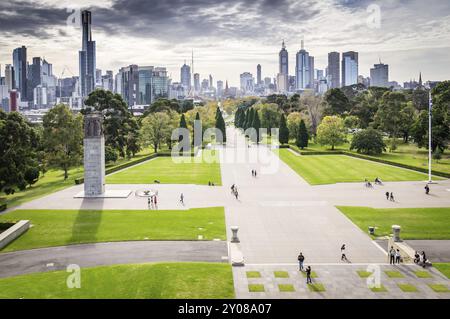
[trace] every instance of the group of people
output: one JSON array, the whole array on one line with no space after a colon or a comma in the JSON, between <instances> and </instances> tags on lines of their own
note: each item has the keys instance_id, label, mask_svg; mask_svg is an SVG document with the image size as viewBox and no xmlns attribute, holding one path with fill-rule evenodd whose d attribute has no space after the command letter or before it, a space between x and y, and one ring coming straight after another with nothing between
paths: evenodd
<instances>
[{"instance_id":1,"label":"group of people","mask_svg":"<svg viewBox=\"0 0 450 319\"><path fill-rule=\"evenodd\" d=\"M415 253L414 263L415 263L423 267L424 268L427 266L432 266L431 262L426 258L426 255L424 251L421 252L423 253L419 253L417 250Z\"/></svg>"},{"instance_id":2,"label":"group of people","mask_svg":"<svg viewBox=\"0 0 450 319\"><path fill-rule=\"evenodd\" d=\"M365 187L372 188L373 188L373 185L366 177L365 182ZM374 184L377 185L383 185L383 184L380 178L378 177L376 177L374 181Z\"/></svg>"},{"instance_id":3,"label":"group of people","mask_svg":"<svg viewBox=\"0 0 450 319\"><path fill-rule=\"evenodd\" d=\"M208 186L215 186L214 182L209 181L208 184Z\"/></svg>"},{"instance_id":4,"label":"group of people","mask_svg":"<svg viewBox=\"0 0 450 319\"><path fill-rule=\"evenodd\" d=\"M402 260L401 255L399 249L395 250L393 246L391 246L391 248L389 252L390 262L390 264L400 264L400 263Z\"/></svg>"},{"instance_id":5,"label":"group of people","mask_svg":"<svg viewBox=\"0 0 450 319\"><path fill-rule=\"evenodd\" d=\"M257 177L257 171L256 170L252 170L252 177Z\"/></svg>"},{"instance_id":6,"label":"group of people","mask_svg":"<svg viewBox=\"0 0 450 319\"><path fill-rule=\"evenodd\" d=\"M386 192L385 195L387 200L393 201L393 202L395 201L394 197L393 192Z\"/></svg>"},{"instance_id":7,"label":"group of people","mask_svg":"<svg viewBox=\"0 0 450 319\"><path fill-rule=\"evenodd\" d=\"M304 268L304 262L305 258L301 251L297 257L299 264L299 271L305 271L306 275L306 283L308 284L312 284L311 274L312 272L311 266L306 266L308 267Z\"/></svg>"},{"instance_id":8,"label":"group of people","mask_svg":"<svg viewBox=\"0 0 450 319\"><path fill-rule=\"evenodd\" d=\"M239 194L237 188L237 187L234 183L231 187L231 192L235 197L238 201L239 197Z\"/></svg>"},{"instance_id":9,"label":"group of people","mask_svg":"<svg viewBox=\"0 0 450 319\"><path fill-rule=\"evenodd\" d=\"M158 202L157 195L158 197L158 193L157 190L155 194L148 197L148 209L158 209Z\"/></svg>"}]
</instances>

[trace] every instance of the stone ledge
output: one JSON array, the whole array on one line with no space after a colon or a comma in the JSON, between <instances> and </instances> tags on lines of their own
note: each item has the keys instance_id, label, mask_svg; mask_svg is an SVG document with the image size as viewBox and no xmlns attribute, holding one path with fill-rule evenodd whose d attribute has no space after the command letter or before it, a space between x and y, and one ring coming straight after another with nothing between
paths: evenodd
<instances>
[{"instance_id":1,"label":"stone ledge","mask_svg":"<svg viewBox=\"0 0 450 319\"><path fill-rule=\"evenodd\" d=\"M20 220L20 221L12 226L2 233L0 235L0 250L7 246L8 244L20 236L26 231L30 228L30 224L29 220Z\"/></svg>"},{"instance_id":2,"label":"stone ledge","mask_svg":"<svg viewBox=\"0 0 450 319\"><path fill-rule=\"evenodd\" d=\"M243 254L241 248L240 249L240 244L236 243L229 243L229 254L232 266L245 266Z\"/></svg>"},{"instance_id":3,"label":"stone ledge","mask_svg":"<svg viewBox=\"0 0 450 319\"><path fill-rule=\"evenodd\" d=\"M106 190L103 194L95 195L85 195L84 191L77 193L79 194L74 195L74 198L101 198L128 198L129 196L132 192L132 190Z\"/></svg>"}]
</instances>

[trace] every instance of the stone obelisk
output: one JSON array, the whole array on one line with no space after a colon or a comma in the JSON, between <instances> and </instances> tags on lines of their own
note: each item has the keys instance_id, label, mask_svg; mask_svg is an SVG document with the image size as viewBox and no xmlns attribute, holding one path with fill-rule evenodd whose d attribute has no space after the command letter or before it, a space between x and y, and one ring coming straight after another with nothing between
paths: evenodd
<instances>
[{"instance_id":1,"label":"stone obelisk","mask_svg":"<svg viewBox=\"0 0 450 319\"><path fill-rule=\"evenodd\" d=\"M84 197L101 197L105 192L105 145L103 131L102 127L103 117L100 112L92 112L92 113L85 115L84 126Z\"/></svg>"}]
</instances>

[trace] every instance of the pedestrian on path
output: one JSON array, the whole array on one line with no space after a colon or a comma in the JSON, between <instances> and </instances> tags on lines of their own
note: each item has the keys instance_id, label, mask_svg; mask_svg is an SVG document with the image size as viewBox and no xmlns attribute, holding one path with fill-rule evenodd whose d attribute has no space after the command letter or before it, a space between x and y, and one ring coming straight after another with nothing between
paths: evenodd
<instances>
[{"instance_id":1,"label":"pedestrian on path","mask_svg":"<svg viewBox=\"0 0 450 319\"><path fill-rule=\"evenodd\" d=\"M238 200L238 195L239 197L238 192L236 188L234 193L236 200Z\"/></svg>"},{"instance_id":2,"label":"pedestrian on path","mask_svg":"<svg viewBox=\"0 0 450 319\"><path fill-rule=\"evenodd\" d=\"M391 192L390 195L390 201L391 201L395 202L393 192Z\"/></svg>"},{"instance_id":3,"label":"pedestrian on path","mask_svg":"<svg viewBox=\"0 0 450 319\"><path fill-rule=\"evenodd\" d=\"M344 243L341 247L341 261L347 260L347 258L345 254L346 245Z\"/></svg>"},{"instance_id":4,"label":"pedestrian on path","mask_svg":"<svg viewBox=\"0 0 450 319\"><path fill-rule=\"evenodd\" d=\"M393 247L392 245L391 248L389 252L390 260L390 264L395 264L395 256L396 252L394 248Z\"/></svg>"},{"instance_id":5,"label":"pedestrian on path","mask_svg":"<svg viewBox=\"0 0 450 319\"><path fill-rule=\"evenodd\" d=\"M158 209L157 202L157 197L155 194L154 199L154 203L155 209Z\"/></svg>"},{"instance_id":6,"label":"pedestrian on path","mask_svg":"<svg viewBox=\"0 0 450 319\"><path fill-rule=\"evenodd\" d=\"M148 206L148 209L152 209L151 208L150 196L148 199L148 204L147 202Z\"/></svg>"},{"instance_id":7,"label":"pedestrian on path","mask_svg":"<svg viewBox=\"0 0 450 319\"><path fill-rule=\"evenodd\" d=\"M309 265L306 269L306 279L307 279L306 283L308 284L312 284L311 273L311 268Z\"/></svg>"},{"instance_id":8,"label":"pedestrian on path","mask_svg":"<svg viewBox=\"0 0 450 319\"><path fill-rule=\"evenodd\" d=\"M182 192L180 196L180 201L183 206L184 204L184 196Z\"/></svg>"},{"instance_id":9,"label":"pedestrian on path","mask_svg":"<svg viewBox=\"0 0 450 319\"><path fill-rule=\"evenodd\" d=\"M303 266L305 258L302 253L301 251L300 254L298 256L299 267L299 271L303 271Z\"/></svg>"},{"instance_id":10,"label":"pedestrian on path","mask_svg":"<svg viewBox=\"0 0 450 319\"><path fill-rule=\"evenodd\" d=\"M400 264L401 259L401 255L399 250L398 248L395 254L395 262L396 264Z\"/></svg>"},{"instance_id":11,"label":"pedestrian on path","mask_svg":"<svg viewBox=\"0 0 450 319\"><path fill-rule=\"evenodd\" d=\"M425 193L428 195L430 191L430 187L429 189L428 183L425 187Z\"/></svg>"},{"instance_id":12,"label":"pedestrian on path","mask_svg":"<svg viewBox=\"0 0 450 319\"><path fill-rule=\"evenodd\" d=\"M386 197L386 200L389 200L389 192L387 192L385 193Z\"/></svg>"},{"instance_id":13,"label":"pedestrian on path","mask_svg":"<svg viewBox=\"0 0 450 319\"><path fill-rule=\"evenodd\" d=\"M235 189L235 185L234 183L231 187L231 193L234 194Z\"/></svg>"}]
</instances>

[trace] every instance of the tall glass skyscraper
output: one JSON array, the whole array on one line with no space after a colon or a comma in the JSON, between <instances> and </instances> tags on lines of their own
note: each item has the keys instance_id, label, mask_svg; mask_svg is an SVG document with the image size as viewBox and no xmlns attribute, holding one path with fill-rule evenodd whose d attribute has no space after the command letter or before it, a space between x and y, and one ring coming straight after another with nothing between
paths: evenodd
<instances>
[{"instance_id":1,"label":"tall glass skyscraper","mask_svg":"<svg viewBox=\"0 0 450 319\"><path fill-rule=\"evenodd\" d=\"M167 71L165 67L156 67L153 72L153 93L153 101L161 97L166 98L168 97L168 87L169 83L168 80Z\"/></svg>"},{"instance_id":2,"label":"tall glass skyscraper","mask_svg":"<svg viewBox=\"0 0 450 319\"><path fill-rule=\"evenodd\" d=\"M139 99L138 103L142 105L150 105L152 102L152 91L153 73L154 67L152 66L139 66Z\"/></svg>"},{"instance_id":3,"label":"tall glass skyscraper","mask_svg":"<svg viewBox=\"0 0 450 319\"><path fill-rule=\"evenodd\" d=\"M24 46L14 49L13 54L13 61L15 84L15 88L20 92L22 101L28 101L27 95L28 91L27 84L27 48Z\"/></svg>"},{"instance_id":4,"label":"tall glass skyscraper","mask_svg":"<svg viewBox=\"0 0 450 319\"><path fill-rule=\"evenodd\" d=\"M296 55L296 89L300 90L303 89L308 89L313 87L313 83L314 77L313 78L314 68L314 60L304 48L303 41L302 42L302 47L300 51Z\"/></svg>"},{"instance_id":5,"label":"tall glass skyscraper","mask_svg":"<svg viewBox=\"0 0 450 319\"><path fill-rule=\"evenodd\" d=\"M339 88L340 86L340 53L338 52L330 52L328 55L328 75L327 73L328 79L328 87L331 88Z\"/></svg>"},{"instance_id":6,"label":"tall glass skyscraper","mask_svg":"<svg viewBox=\"0 0 450 319\"><path fill-rule=\"evenodd\" d=\"M81 96L85 97L95 89L96 77L96 45L95 41L92 41L91 22L91 12L86 10L81 12L82 32L82 49L79 53L80 91Z\"/></svg>"},{"instance_id":7,"label":"tall glass skyscraper","mask_svg":"<svg viewBox=\"0 0 450 319\"><path fill-rule=\"evenodd\" d=\"M342 58L342 86L348 86L359 83L358 82L358 52L351 51L343 53Z\"/></svg>"},{"instance_id":8,"label":"tall glass skyscraper","mask_svg":"<svg viewBox=\"0 0 450 319\"><path fill-rule=\"evenodd\" d=\"M282 43L282 48L280 52L279 53L279 73L282 74L287 75L289 74L288 67L288 52L286 49L284 39Z\"/></svg>"},{"instance_id":9,"label":"tall glass skyscraper","mask_svg":"<svg viewBox=\"0 0 450 319\"><path fill-rule=\"evenodd\" d=\"M185 91L185 92L189 92L191 88L191 70L190 66L186 65L186 63L183 63L185 64L181 67L180 74L180 81Z\"/></svg>"}]
</instances>

